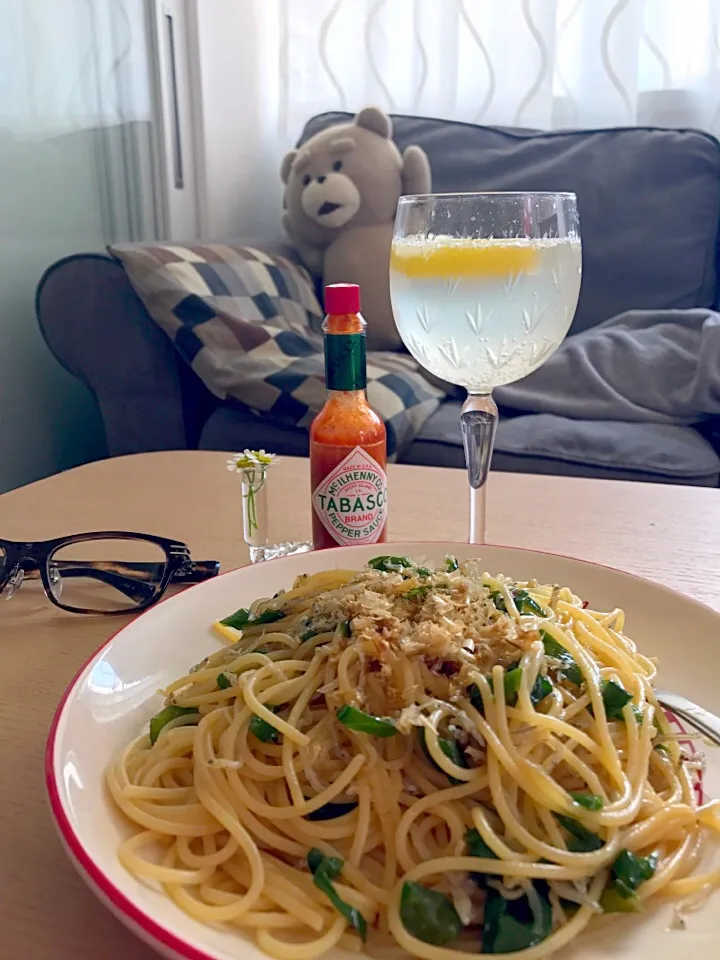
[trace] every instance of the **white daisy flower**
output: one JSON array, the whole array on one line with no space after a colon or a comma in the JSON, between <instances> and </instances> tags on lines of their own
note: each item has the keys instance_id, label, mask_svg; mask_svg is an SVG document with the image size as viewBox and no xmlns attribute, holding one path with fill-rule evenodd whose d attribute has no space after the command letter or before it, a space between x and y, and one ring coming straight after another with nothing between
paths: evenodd
<instances>
[{"instance_id":1,"label":"white daisy flower","mask_svg":"<svg viewBox=\"0 0 720 960\"><path fill-rule=\"evenodd\" d=\"M258 468L265 469L274 463L278 461L277 454L269 453L263 449L256 451L246 449L240 453L235 453L226 461L227 471L241 473L246 470L250 470Z\"/></svg>"},{"instance_id":2,"label":"white daisy flower","mask_svg":"<svg viewBox=\"0 0 720 960\"><path fill-rule=\"evenodd\" d=\"M269 453L262 449L257 451L246 449L239 453L234 453L226 462L227 471L243 474L243 500L244 512L243 517L246 535L252 535L254 530L258 530L258 515L255 498L263 488L266 481L268 468L279 459L276 454Z\"/></svg>"}]
</instances>

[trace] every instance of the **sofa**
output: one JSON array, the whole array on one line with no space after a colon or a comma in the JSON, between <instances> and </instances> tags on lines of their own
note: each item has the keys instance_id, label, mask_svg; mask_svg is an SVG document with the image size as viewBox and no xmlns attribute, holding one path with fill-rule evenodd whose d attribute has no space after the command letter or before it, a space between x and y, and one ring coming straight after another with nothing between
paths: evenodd
<instances>
[{"instance_id":1,"label":"sofa","mask_svg":"<svg viewBox=\"0 0 720 960\"><path fill-rule=\"evenodd\" d=\"M570 336L628 309L715 307L719 300L718 262L720 211L720 143L699 131L646 128L548 132L489 127L427 118L394 116L395 138L400 148L419 143L431 159L434 191L509 190L572 190L578 195L583 243L584 283ZM207 390L146 312L118 261L101 253L69 256L50 266L40 281L36 298L37 316L46 342L60 363L87 385L97 399L111 455L177 448L225 450L262 447L287 455L307 455L308 431L278 424L235 403L221 402ZM720 423L712 420L695 428L589 421L559 422L553 443L539 451L534 444L535 416L502 409L492 469L713 486L720 482ZM459 418L460 399L450 399L432 415L401 459L409 464L464 467ZM348 113L325 113L310 120L299 142L332 123L348 120ZM254 238L251 244L295 256L288 244ZM573 456L567 436L582 433L584 459Z\"/></svg>"}]
</instances>

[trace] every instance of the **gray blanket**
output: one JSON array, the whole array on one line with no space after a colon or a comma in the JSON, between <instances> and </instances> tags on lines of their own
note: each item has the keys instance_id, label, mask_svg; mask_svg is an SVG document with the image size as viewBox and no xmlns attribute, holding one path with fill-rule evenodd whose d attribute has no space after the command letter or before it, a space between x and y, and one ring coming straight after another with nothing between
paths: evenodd
<instances>
[{"instance_id":1,"label":"gray blanket","mask_svg":"<svg viewBox=\"0 0 720 960\"><path fill-rule=\"evenodd\" d=\"M494 395L499 404L517 411L540 412L574 419L637 422L690 426L720 414L720 314L706 309L657 311L629 311L566 340L544 365L520 382L496 389Z\"/></svg>"}]
</instances>

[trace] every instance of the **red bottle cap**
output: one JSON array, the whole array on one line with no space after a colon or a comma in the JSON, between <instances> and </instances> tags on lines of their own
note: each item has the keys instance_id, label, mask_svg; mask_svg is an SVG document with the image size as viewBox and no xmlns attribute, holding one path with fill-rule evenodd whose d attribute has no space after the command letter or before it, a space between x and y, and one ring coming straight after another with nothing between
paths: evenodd
<instances>
[{"instance_id":1,"label":"red bottle cap","mask_svg":"<svg viewBox=\"0 0 720 960\"><path fill-rule=\"evenodd\" d=\"M332 315L355 314L360 312L360 287L355 284L339 283L325 286L325 305L326 313Z\"/></svg>"}]
</instances>

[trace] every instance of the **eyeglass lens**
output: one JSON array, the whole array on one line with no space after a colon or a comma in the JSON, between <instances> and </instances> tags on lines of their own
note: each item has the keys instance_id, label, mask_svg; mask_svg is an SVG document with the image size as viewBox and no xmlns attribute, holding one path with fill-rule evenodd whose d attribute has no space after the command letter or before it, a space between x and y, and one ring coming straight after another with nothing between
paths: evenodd
<instances>
[{"instance_id":1,"label":"eyeglass lens","mask_svg":"<svg viewBox=\"0 0 720 960\"><path fill-rule=\"evenodd\" d=\"M98 612L114 612L133 609L155 598L165 573L167 562L165 551L158 545L148 541L111 537L74 542L57 548L47 561L50 586L54 596L61 605Z\"/></svg>"}]
</instances>

